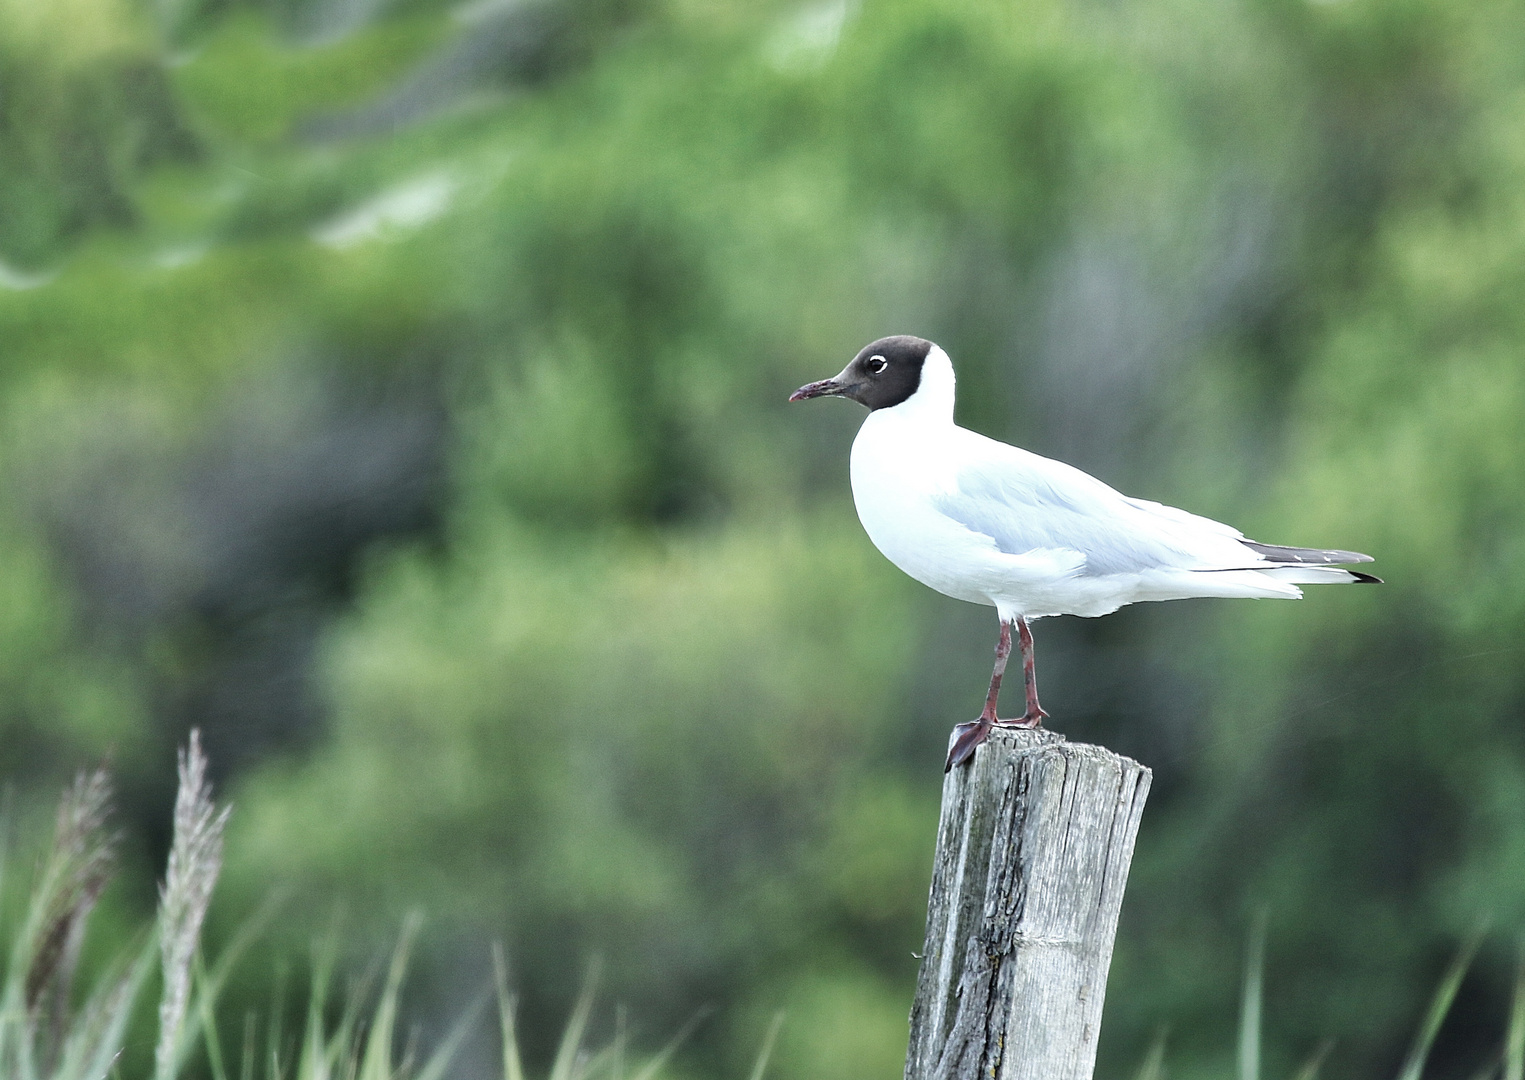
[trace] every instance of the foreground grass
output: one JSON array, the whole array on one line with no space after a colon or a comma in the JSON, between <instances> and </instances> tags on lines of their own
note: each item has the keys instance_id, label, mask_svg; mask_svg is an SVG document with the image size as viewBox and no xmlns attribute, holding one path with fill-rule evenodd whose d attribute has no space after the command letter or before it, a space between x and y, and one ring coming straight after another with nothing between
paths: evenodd
<instances>
[{"instance_id":1,"label":"foreground grass","mask_svg":"<svg viewBox=\"0 0 1525 1080\"><path fill-rule=\"evenodd\" d=\"M1454 957L1431 998L1395 1080L1422 1080L1433 1047L1484 935L1484 927L1479 927ZM1262 916L1252 932L1245 963L1236 1054L1236 1080L1264 1080L1261 1055L1263 986L1266 924ZM1525 942L1523 942L1505 1034L1496 1054L1472 1075L1469 1080L1525 1080ZM1166 1037L1163 1032L1153 1043L1132 1080L1167 1080ZM1318 1045L1288 1080L1319 1080L1325 1061L1336 1042L1327 1038Z\"/></svg>"},{"instance_id":2,"label":"foreground grass","mask_svg":"<svg viewBox=\"0 0 1525 1080\"><path fill-rule=\"evenodd\" d=\"M316 959L301 1031L289 1041L272 1025L263 1046L256 1045L249 1022L242 1045L227 1053L213 1019L225 977L259 931L261 919L252 920L209 968L199 952L201 931L221 866L227 811L214 803L198 738L195 732L181 754L172 843L154 925L81 991L74 986L89 918L114 869L114 837L107 826L111 787L104 771L80 775L60 800L52 841L32 884L0 984L0 1080L108 1080L122 1076L122 1058L134 1014L140 1007L156 967L161 978L151 1080L175 1080L194 1071L215 1080L445 1080L461 1043L481 1019L481 1007L468 1010L427 1058L419 1061L411 1047L399 1050L398 1003L418 925L417 917L405 924L378 991L351 990L335 1020L331 1012L335 949L322 950ZM693 1025L681 1031L656 1055L642 1059L631 1054L622 1022L608 1045L590 1048L585 1038L594 1005L595 971L572 1010L546 1080L658 1080ZM1235 1080L1262 1080L1261 1039L1265 932L1263 919L1253 933L1246 958ZM1396 1080L1421 1080L1430 1052L1483 935L1480 929L1459 951L1432 997ZM1524 951L1502 1044L1471 1080L1525 1080L1525 956ZM521 1058L505 961L498 950L494 958L497 1024L501 1036L503 1080L531 1080ZM1165 1080L1169 1073L1163 1034L1144 1057L1133 1080ZM1288 1080L1318 1080L1332 1040L1315 1049ZM772 1023L749 1080L762 1080L782 1016ZM0 852L0 885L7 868Z\"/></svg>"},{"instance_id":3,"label":"foreground grass","mask_svg":"<svg viewBox=\"0 0 1525 1080\"><path fill-rule=\"evenodd\" d=\"M203 963L199 948L201 931L221 865L227 810L216 806L206 776L206 761L195 732L180 757L173 839L154 927L97 976L81 998L74 986L84 937L92 911L114 868L114 837L107 826L111 787L104 771L81 775L61 798L50 849L40 865L14 938L0 991L0 1077L4 1080L104 1080L122 1076L121 1063L132 1020L158 967L161 978L152 1080L174 1080L195 1071L214 1080L443 1080L462 1041L480 1019L480 1008L468 1011L426 1059L418 1060L410 1047L398 1050L398 1003L418 925L416 917L405 924L378 993L351 991L335 1021L329 1011L335 966L332 948L317 956L302 1029L296 1040L283 1040L274 1027L262 1046L255 1044L251 1023L242 1045L227 1053L213 1020L225 977L258 932L260 920L251 921L210 968ZM597 981L591 975L567 1025L546 1080L658 1080L687 1031L680 1032L660 1053L644 1060L630 1054L622 1026L608 1046L590 1049L585 1038ZM530 1080L519 1053L514 1007L501 954L495 958L497 1008L504 1080ZM777 1026L776 1022L753 1070L752 1080L762 1080Z\"/></svg>"}]
</instances>

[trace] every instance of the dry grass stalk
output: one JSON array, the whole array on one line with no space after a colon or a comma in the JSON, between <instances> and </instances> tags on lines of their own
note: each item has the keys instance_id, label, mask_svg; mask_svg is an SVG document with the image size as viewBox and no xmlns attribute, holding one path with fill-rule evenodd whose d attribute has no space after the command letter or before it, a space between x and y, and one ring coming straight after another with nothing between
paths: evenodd
<instances>
[{"instance_id":1,"label":"dry grass stalk","mask_svg":"<svg viewBox=\"0 0 1525 1080\"><path fill-rule=\"evenodd\" d=\"M174 815L174 834L165 877L160 893L160 945L164 986L160 1007L160 1030L155 1059L155 1075L162 1080L175 1076L182 1052L182 1035L190 995L192 966L202 925L222 863L223 836L229 810L215 806L206 776L207 761L200 744L199 732L192 730L188 748L178 754L179 784Z\"/></svg>"},{"instance_id":2,"label":"dry grass stalk","mask_svg":"<svg viewBox=\"0 0 1525 1080\"><path fill-rule=\"evenodd\" d=\"M110 781L104 771L79 774L60 802L52 844L18 945L23 959L25 1007L32 1022L44 1026L55 1048L62 1040L71 988L88 917L110 877L114 865L113 836L105 831L111 793Z\"/></svg>"}]
</instances>

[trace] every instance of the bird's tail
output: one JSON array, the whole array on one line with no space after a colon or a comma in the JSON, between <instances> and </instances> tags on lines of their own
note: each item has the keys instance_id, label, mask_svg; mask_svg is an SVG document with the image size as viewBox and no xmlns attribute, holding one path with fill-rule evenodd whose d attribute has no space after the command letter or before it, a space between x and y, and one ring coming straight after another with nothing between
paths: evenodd
<instances>
[{"instance_id":1,"label":"bird's tail","mask_svg":"<svg viewBox=\"0 0 1525 1080\"><path fill-rule=\"evenodd\" d=\"M1381 583L1381 579L1369 574L1345 569L1337 564L1362 563L1374 561L1371 556L1357 552L1338 549L1318 549L1266 544L1242 539L1243 545L1275 566L1260 570L1264 575L1283 581L1300 584Z\"/></svg>"},{"instance_id":2,"label":"bird's tail","mask_svg":"<svg viewBox=\"0 0 1525 1080\"><path fill-rule=\"evenodd\" d=\"M1279 581L1301 584L1382 583L1381 579L1373 575L1328 565L1289 564L1273 567L1257 568L1259 573Z\"/></svg>"}]
</instances>

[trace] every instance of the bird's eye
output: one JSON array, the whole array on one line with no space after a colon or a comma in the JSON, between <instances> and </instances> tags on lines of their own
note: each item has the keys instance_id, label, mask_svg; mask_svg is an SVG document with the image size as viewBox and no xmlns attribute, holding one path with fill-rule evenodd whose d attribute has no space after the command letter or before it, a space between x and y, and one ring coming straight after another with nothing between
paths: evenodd
<instances>
[{"instance_id":1,"label":"bird's eye","mask_svg":"<svg viewBox=\"0 0 1525 1080\"><path fill-rule=\"evenodd\" d=\"M869 372L874 375L882 373L887 368L887 362L883 356L879 355L874 355L869 360L866 366Z\"/></svg>"}]
</instances>

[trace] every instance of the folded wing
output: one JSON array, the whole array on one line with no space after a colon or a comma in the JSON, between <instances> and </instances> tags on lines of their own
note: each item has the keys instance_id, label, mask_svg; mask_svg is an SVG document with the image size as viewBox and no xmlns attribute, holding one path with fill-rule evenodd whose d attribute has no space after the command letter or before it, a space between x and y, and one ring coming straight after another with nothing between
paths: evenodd
<instances>
[{"instance_id":1,"label":"folded wing","mask_svg":"<svg viewBox=\"0 0 1525 1080\"><path fill-rule=\"evenodd\" d=\"M990 537L1001 551L1015 556L1039 549L1073 551L1084 557L1078 576L1097 577L1161 570L1216 572L1239 570L1275 570L1278 578L1308 582L1336 580L1333 564L1371 561L1370 557L1357 552L1258 544L1228 525L1155 502L1130 498L1074 467L968 432L971 438L954 487L933 497L938 511L976 533ZM1340 572L1337 580L1359 580L1370 576Z\"/></svg>"}]
</instances>

